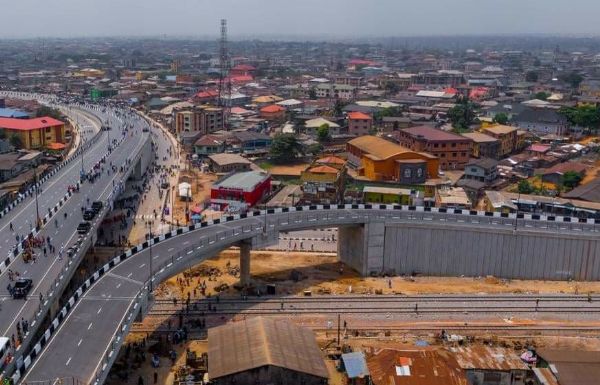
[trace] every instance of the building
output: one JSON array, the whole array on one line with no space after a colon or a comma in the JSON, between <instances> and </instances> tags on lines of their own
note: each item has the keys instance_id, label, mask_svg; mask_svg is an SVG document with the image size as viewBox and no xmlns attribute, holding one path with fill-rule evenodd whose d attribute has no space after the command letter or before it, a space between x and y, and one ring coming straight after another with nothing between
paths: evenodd
<instances>
[{"instance_id":1,"label":"building","mask_svg":"<svg viewBox=\"0 0 600 385\"><path fill-rule=\"evenodd\" d=\"M543 182L551 183L555 185L562 185L563 181L563 177L565 173L569 172L573 172L579 174L583 180L587 169L587 165L577 162L567 162L559 163L547 169L541 174L541 178Z\"/></svg>"},{"instance_id":2,"label":"building","mask_svg":"<svg viewBox=\"0 0 600 385\"><path fill-rule=\"evenodd\" d=\"M563 197L571 199L575 199L584 201L600 203L600 177L598 177L583 185L577 187L565 194L563 194Z\"/></svg>"},{"instance_id":3,"label":"building","mask_svg":"<svg viewBox=\"0 0 600 385\"><path fill-rule=\"evenodd\" d=\"M333 99L350 100L354 99L356 95L356 87L350 85L340 84L323 83L319 84L314 88L317 98L324 98Z\"/></svg>"},{"instance_id":4,"label":"building","mask_svg":"<svg viewBox=\"0 0 600 385\"><path fill-rule=\"evenodd\" d=\"M390 187L370 186L365 186L363 189L363 202L366 203L394 204L405 205L413 205L413 193L410 189Z\"/></svg>"},{"instance_id":5,"label":"building","mask_svg":"<svg viewBox=\"0 0 600 385\"><path fill-rule=\"evenodd\" d=\"M526 108L518 114L513 117L512 121L514 125L524 130L540 135L546 135L551 134L561 136L567 135L570 128L570 124L565 116L561 114L556 110L548 108Z\"/></svg>"},{"instance_id":6,"label":"building","mask_svg":"<svg viewBox=\"0 0 600 385\"><path fill-rule=\"evenodd\" d=\"M469 160L472 149L472 139L449 132L444 131L428 126L418 126L404 129L395 132L391 134L399 144L414 151L430 153L439 159L440 168L444 170L463 169Z\"/></svg>"},{"instance_id":7,"label":"building","mask_svg":"<svg viewBox=\"0 0 600 385\"><path fill-rule=\"evenodd\" d=\"M500 148L499 157L502 158L507 156L515 150L517 142L517 129L511 126L501 125L498 124L482 128L482 132L493 137L500 141Z\"/></svg>"},{"instance_id":8,"label":"building","mask_svg":"<svg viewBox=\"0 0 600 385\"><path fill-rule=\"evenodd\" d=\"M485 211L490 212L513 213L518 211L517 205L509 198L499 191L487 190L485 193L483 200Z\"/></svg>"},{"instance_id":9,"label":"building","mask_svg":"<svg viewBox=\"0 0 600 385\"><path fill-rule=\"evenodd\" d=\"M383 117L381 121L382 131L386 132L390 132L399 130L405 128L412 126L410 117L400 117L386 116L388 117Z\"/></svg>"},{"instance_id":10,"label":"building","mask_svg":"<svg viewBox=\"0 0 600 385\"><path fill-rule=\"evenodd\" d=\"M373 127L373 118L369 115L361 112L355 111L357 112L349 112L347 116L348 120L348 134L356 136L368 135L371 131Z\"/></svg>"},{"instance_id":11,"label":"building","mask_svg":"<svg viewBox=\"0 0 600 385\"><path fill-rule=\"evenodd\" d=\"M272 143L272 138L265 134L253 131L237 131L232 134L233 137L232 140L236 146L238 146L241 152L253 154L264 153L268 152L270 147Z\"/></svg>"},{"instance_id":12,"label":"building","mask_svg":"<svg viewBox=\"0 0 600 385\"><path fill-rule=\"evenodd\" d=\"M28 119L30 116L26 113L22 111L17 110L8 108L4 108L0 107L0 118L9 118L24 119Z\"/></svg>"},{"instance_id":13,"label":"building","mask_svg":"<svg viewBox=\"0 0 600 385\"><path fill-rule=\"evenodd\" d=\"M483 158L479 159L475 159L470 161L465 168L464 173L464 179L471 180L475 180L487 184L491 184L498 176L498 172L497 167L498 163L496 160L488 158Z\"/></svg>"},{"instance_id":14,"label":"building","mask_svg":"<svg viewBox=\"0 0 600 385\"><path fill-rule=\"evenodd\" d=\"M347 377L349 381L349 385L366 385L370 384L370 377L365 355L363 352L358 351L354 352L342 354L341 359L342 364Z\"/></svg>"},{"instance_id":15,"label":"building","mask_svg":"<svg viewBox=\"0 0 600 385\"><path fill-rule=\"evenodd\" d=\"M208 134L220 130L224 128L223 112L222 108L203 106L187 110L173 110L175 130L177 134L184 132L199 132L203 134Z\"/></svg>"},{"instance_id":16,"label":"building","mask_svg":"<svg viewBox=\"0 0 600 385\"><path fill-rule=\"evenodd\" d=\"M327 165L323 165L313 164L303 171L300 178L302 183L303 200L313 203L319 203L326 204L343 202L345 178L345 170Z\"/></svg>"},{"instance_id":17,"label":"building","mask_svg":"<svg viewBox=\"0 0 600 385\"><path fill-rule=\"evenodd\" d=\"M305 130L306 134L310 135L314 137L317 135L317 129L324 125L328 125L330 135L340 135L340 126L336 123L328 120L321 117L316 118L307 120L304 125Z\"/></svg>"},{"instance_id":18,"label":"building","mask_svg":"<svg viewBox=\"0 0 600 385\"><path fill-rule=\"evenodd\" d=\"M513 351L506 348L499 347L479 346L473 346L469 347L454 347L450 349L458 363L459 367L463 369L470 384L503 385L528 385L535 382L535 376L528 366L521 360L520 355Z\"/></svg>"},{"instance_id":19,"label":"building","mask_svg":"<svg viewBox=\"0 0 600 385\"><path fill-rule=\"evenodd\" d=\"M285 119L286 112L286 108L282 106L276 104L272 104L261 108L260 111L260 118L271 121L281 121Z\"/></svg>"},{"instance_id":20,"label":"building","mask_svg":"<svg viewBox=\"0 0 600 385\"><path fill-rule=\"evenodd\" d=\"M328 372L313 333L310 329L300 327L287 320L278 320L270 318L257 317L246 320L226 324L208 330L208 374L212 384L219 385L252 384L257 385L284 385L288 384L323 385L327 384Z\"/></svg>"},{"instance_id":21,"label":"building","mask_svg":"<svg viewBox=\"0 0 600 385\"><path fill-rule=\"evenodd\" d=\"M10 137L14 135L20 138L23 149L40 149L47 148L50 144L55 143L65 144L66 140L65 138L66 134L65 123L56 119L49 117L41 117L30 119L6 118L0 118L0 129L4 130L6 137Z\"/></svg>"},{"instance_id":22,"label":"building","mask_svg":"<svg viewBox=\"0 0 600 385\"><path fill-rule=\"evenodd\" d=\"M208 155L209 166L213 172L220 174L236 172L251 171L252 162L249 160L237 154L218 153L214 154Z\"/></svg>"},{"instance_id":23,"label":"building","mask_svg":"<svg viewBox=\"0 0 600 385\"><path fill-rule=\"evenodd\" d=\"M221 210L232 208L236 210L245 209L253 206L262 201L271 191L271 177L268 173L261 171L247 171L229 175L216 182L211 189L211 204L219 205Z\"/></svg>"},{"instance_id":24,"label":"building","mask_svg":"<svg viewBox=\"0 0 600 385\"><path fill-rule=\"evenodd\" d=\"M500 149L501 145L499 140L493 137L480 132L470 132L468 133L462 133L461 135L468 138L472 140L472 149L471 153L472 157L477 158L484 158L499 159L500 153Z\"/></svg>"},{"instance_id":25,"label":"building","mask_svg":"<svg viewBox=\"0 0 600 385\"><path fill-rule=\"evenodd\" d=\"M467 385L467 379L464 373L451 353L445 350L424 349L406 350L384 349L371 356L367 357L367 364L373 385L424 385L428 384L437 385Z\"/></svg>"},{"instance_id":26,"label":"building","mask_svg":"<svg viewBox=\"0 0 600 385\"><path fill-rule=\"evenodd\" d=\"M534 371L538 377L550 379L547 383L552 384L552 378L558 381L559 385L597 385L600 377L600 351L568 350L561 350L541 349L537 351L538 357L537 367ZM548 370L553 377L548 377Z\"/></svg>"},{"instance_id":27,"label":"building","mask_svg":"<svg viewBox=\"0 0 600 385\"><path fill-rule=\"evenodd\" d=\"M393 181L404 184L417 184L424 183L427 178L437 178L439 165L438 158L430 154L414 151L381 138L367 135L350 140L347 144L348 160L350 164L357 168L359 175L363 175L368 179L374 181Z\"/></svg>"},{"instance_id":28,"label":"building","mask_svg":"<svg viewBox=\"0 0 600 385\"><path fill-rule=\"evenodd\" d=\"M225 148L225 141L221 137L214 135L207 134L201 137L194 143L194 153L202 157L214 154L222 153Z\"/></svg>"},{"instance_id":29,"label":"building","mask_svg":"<svg viewBox=\"0 0 600 385\"><path fill-rule=\"evenodd\" d=\"M436 190L435 197L435 206L439 208L468 209L472 208L471 207L472 203L464 189L460 187L448 187L446 188L441 188Z\"/></svg>"},{"instance_id":30,"label":"building","mask_svg":"<svg viewBox=\"0 0 600 385\"><path fill-rule=\"evenodd\" d=\"M96 101L100 100L100 99L112 97L118 94L118 90L110 88L92 88L90 91L90 96L91 100Z\"/></svg>"}]
</instances>

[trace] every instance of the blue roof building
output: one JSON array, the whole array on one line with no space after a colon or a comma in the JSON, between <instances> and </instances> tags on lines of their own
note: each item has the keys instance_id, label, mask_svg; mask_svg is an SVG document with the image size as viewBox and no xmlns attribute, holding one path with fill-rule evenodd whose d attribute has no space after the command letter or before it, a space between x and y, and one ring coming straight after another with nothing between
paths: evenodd
<instances>
[{"instance_id":1,"label":"blue roof building","mask_svg":"<svg viewBox=\"0 0 600 385\"><path fill-rule=\"evenodd\" d=\"M7 108L0 108L0 118L11 118L26 119L30 118L29 114L25 113L25 112L13 109Z\"/></svg>"},{"instance_id":2,"label":"blue roof building","mask_svg":"<svg viewBox=\"0 0 600 385\"><path fill-rule=\"evenodd\" d=\"M368 383L369 371L366 361L364 353L359 351L359 352L346 353L341 356L344 368L346 372L349 379L353 381L351 382L355 384L355 380L364 380L364 383Z\"/></svg>"}]
</instances>

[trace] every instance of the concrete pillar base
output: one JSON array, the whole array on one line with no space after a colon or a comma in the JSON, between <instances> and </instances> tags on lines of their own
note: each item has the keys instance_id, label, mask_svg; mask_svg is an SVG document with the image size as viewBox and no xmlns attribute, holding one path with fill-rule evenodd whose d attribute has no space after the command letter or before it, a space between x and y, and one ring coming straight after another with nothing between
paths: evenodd
<instances>
[{"instance_id":1,"label":"concrete pillar base","mask_svg":"<svg viewBox=\"0 0 600 385\"><path fill-rule=\"evenodd\" d=\"M251 242L242 242L239 244L240 250L240 286L244 288L249 286L251 282L250 269L250 260Z\"/></svg>"}]
</instances>

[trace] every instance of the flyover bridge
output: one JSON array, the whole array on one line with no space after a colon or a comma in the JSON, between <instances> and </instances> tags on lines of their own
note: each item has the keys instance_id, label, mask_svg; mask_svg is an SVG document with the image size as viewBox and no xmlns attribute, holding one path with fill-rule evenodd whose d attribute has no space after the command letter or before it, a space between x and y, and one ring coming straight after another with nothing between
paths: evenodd
<instances>
[{"instance_id":1,"label":"flyover bridge","mask_svg":"<svg viewBox=\"0 0 600 385\"><path fill-rule=\"evenodd\" d=\"M443 275L494 275L502 277L560 279L598 279L600 275L600 221L594 220L521 214L504 214L472 211L384 205L321 205L256 211L178 229L151 239L114 258L85 282L67 302L29 354L19 360L20 364L12 379L26 383L73 376L91 384L103 384L134 319L148 310L153 286L232 245L240 246L241 283L248 283L250 276L250 249L276 243L279 232L316 228L339 227L338 253L340 258L364 274L380 273L393 270L400 275L417 271L424 274Z\"/></svg>"}]
</instances>

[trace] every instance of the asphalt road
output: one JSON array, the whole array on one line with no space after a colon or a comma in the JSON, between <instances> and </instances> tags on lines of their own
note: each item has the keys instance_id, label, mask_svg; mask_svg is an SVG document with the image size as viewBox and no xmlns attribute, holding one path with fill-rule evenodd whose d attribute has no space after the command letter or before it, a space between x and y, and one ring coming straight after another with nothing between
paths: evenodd
<instances>
[{"instance_id":1,"label":"asphalt road","mask_svg":"<svg viewBox=\"0 0 600 385\"><path fill-rule=\"evenodd\" d=\"M0 313L0 335L9 336L16 333L16 324L21 318L29 320L33 317L40 303L39 293L45 295L67 262L68 258L57 258L61 249L66 249L77 241L76 227L82 221L81 206L86 203L88 197L92 201L106 199L113 189L113 180L117 186L121 177L120 172L107 174L108 165L112 162L116 166L122 165L140 149L149 134L141 130L146 124L142 119L127 117L134 126L126 135L125 140L107 157L104 174L93 183L85 182L81 185L80 192L73 195L60 209L56 216L57 226L52 218L41 231L39 235L45 238L49 236L56 249L56 254L47 253L45 258L39 249L36 263L26 263L20 258L15 259L4 273L0 274L0 288L4 292L0 298L2 309ZM39 199L41 216L47 212L46 205L53 206L66 193L68 184L74 184L79 178L82 163L74 162L58 173L42 186L43 191ZM15 230L24 225L25 221L35 215L35 203L26 201L12 211L16 215L4 217L0 223L2 236L14 239L14 235L8 231L9 221L13 220ZM11 283L8 276L8 269L20 273L22 277L32 278L33 288L27 300L13 300L8 296L7 286ZM119 138L123 119L112 110L92 105L89 111L114 128L110 131L111 141ZM104 134L84 155L84 166L87 171L108 151L108 134Z\"/></svg>"}]
</instances>

